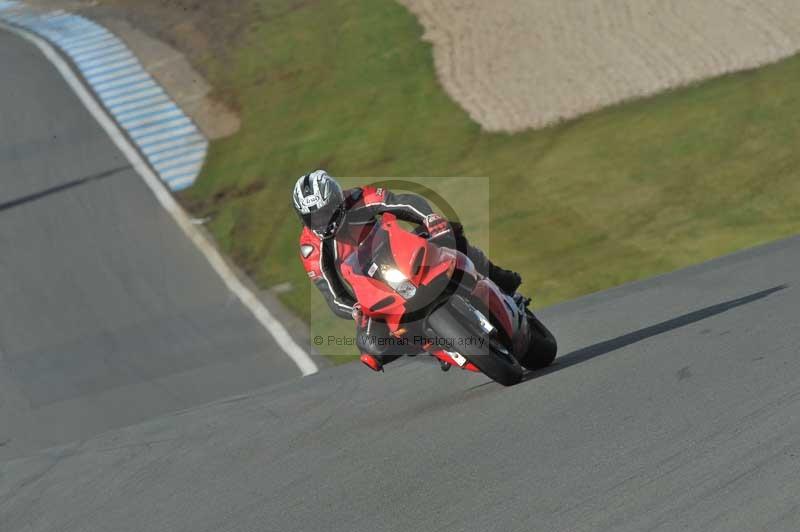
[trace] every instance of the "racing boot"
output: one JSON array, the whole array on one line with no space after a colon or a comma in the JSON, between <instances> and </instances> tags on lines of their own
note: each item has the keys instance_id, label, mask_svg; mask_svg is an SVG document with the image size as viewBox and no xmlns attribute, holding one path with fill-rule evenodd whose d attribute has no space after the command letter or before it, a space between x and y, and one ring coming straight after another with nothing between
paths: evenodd
<instances>
[{"instance_id":1,"label":"racing boot","mask_svg":"<svg viewBox=\"0 0 800 532\"><path fill-rule=\"evenodd\" d=\"M513 296L520 285L522 281L521 277L518 273L501 268L491 262L482 250L470 244L464 234L463 228L460 223L451 222L455 236L457 249L468 256L472 261L476 269L479 273L488 277L506 294Z\"/></svg>"},{"instance_id":2,"label":"racing boot","mask_svg":"<svg viewBox=\"0 0 800 532\"><path fill-rule=\"evenodd\" d=\"M512 296L515 294L522 281L520 274L516 272L504 269L490 262L489 265L488 277L505 293Z\"/></svg>"},{"instance_id":3,"label":"racing boot","mask_svg":"<svg viewBox=\"0 0 800 532\"><path fill-rule=\"evenodd\" d=\"M384 372L384 365L400 358L403 355L376 355L365 353L360 355L360 361L370 369L376 372Z\"/></svg>"}]
</instances>

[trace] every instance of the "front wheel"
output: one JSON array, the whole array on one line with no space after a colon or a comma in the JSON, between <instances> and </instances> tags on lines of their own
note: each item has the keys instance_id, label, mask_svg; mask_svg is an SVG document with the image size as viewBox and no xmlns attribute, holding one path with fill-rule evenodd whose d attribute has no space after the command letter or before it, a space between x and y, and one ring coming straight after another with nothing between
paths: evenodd
<instances>
[{"instance_id":1,"label":"front wheel","mask_svg":"<svg viewBox=\"0 0 800 532\"><path fill-rule=\"evenodd\" d=\"M521 361L522 365L529 370L537 370L549 366L555 358L557 353L557 341L553 335L530 310L526 309L526 314L531 332L531 339L528 350L525 356Z\"/></svg>"},{"instance_id":2,"label":"front wheel","mask_svg":"<svg viewBox=\"0 0 800 532\"><path fill-rule=\"evenodd\" d=\"M438 339L456 342L468 347L454 346L468 361L472 363L482 372L493 380L505 386L511 386L520 382L523 375L523 370L516 358L498 341L490 336L473 332L468 324L462 323L459 315L451 310L449 305L444 305L433 312L427 319L427 326Z\"/></svg>"}]
</instances>

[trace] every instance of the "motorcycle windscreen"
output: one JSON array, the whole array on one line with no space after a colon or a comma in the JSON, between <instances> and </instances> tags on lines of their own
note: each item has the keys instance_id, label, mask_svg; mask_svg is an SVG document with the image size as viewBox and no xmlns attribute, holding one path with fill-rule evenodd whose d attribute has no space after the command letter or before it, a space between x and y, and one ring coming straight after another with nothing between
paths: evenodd
<instances>
[{"instance_id":1,"label":"motorcycle windscreen","mask_svg":"<svg viewBox=\"0 0 800 532\"><path fill-rule=\"evenodd\" d=\"M354 271L360 272L362 275L385 282L381 275L385 271L392 268L396 269L397 267L391 251L388 232L382 228L380 224L376 224L368 235L359 245L357 252L352 255L348 260Z\"/></svg>"}]
</instances>

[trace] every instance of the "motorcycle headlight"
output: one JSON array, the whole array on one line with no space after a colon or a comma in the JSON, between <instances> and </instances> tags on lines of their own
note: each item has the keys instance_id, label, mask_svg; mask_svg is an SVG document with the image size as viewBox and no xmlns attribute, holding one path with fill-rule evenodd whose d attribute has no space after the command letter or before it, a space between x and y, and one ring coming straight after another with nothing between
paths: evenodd
<instances>
[{"instance_id":1,"label":"motorcycle headlight","mask_svg":"<svg viewBox=\"0 0 800 532\"><path fill-rule=\"evenodd\" d=\"M407 280L406 276L401 272L395 268L388 267L383 269L382 274L387 283L391 284L395 284L400 283Z\"/></svg>"},{"instance_id":2,"label":"motorcycle headlight","mask_svg":"<svg viewBox=\"0 0 800 532\"><path fill-rule=\"evenodd\" d=\"M382 277L389 286L405 299L413 298L416 292L416 288L408 279L404 274L395 268L390 267L386 267L381 270Z\"/></svg>"}]
</instances>

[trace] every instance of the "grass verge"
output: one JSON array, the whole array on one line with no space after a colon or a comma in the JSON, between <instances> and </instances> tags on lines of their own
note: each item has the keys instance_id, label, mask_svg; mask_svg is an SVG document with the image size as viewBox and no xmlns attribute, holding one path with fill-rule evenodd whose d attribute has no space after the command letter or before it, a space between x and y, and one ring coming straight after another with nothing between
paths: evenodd
<instances>
[{"instance_id":1,"label":"grass verge","mask_svg":"<svg viewBox=\"0 0 800 532\"><path fill-rule=\"evenodd\" d=\"M223 249L263 287L289 282L292 289L281 296L286 305L309 320L310 285L299 263L296 240L300 225L291 210L289 190L297 176L319 166L345 176L486 176L491 179L490 226L474 229L490 233L492 257L500 264L523 273L525 290L541 306L667 271L798 232L800 228L800 118L800 57L771 66L725 77L644 100L613 107L552 128L515 135L485 134L446 96L436 80L431 51L415 18L392 0L251 0L253 17L223 56L207 56L200 65L222 98L240 110L244 127L235 137L213 143L209 162L197 184L180 197L197 215L214 217L209 227ZM352 327L332 321L323 327Z\"/></svg>"}]
</instances>

